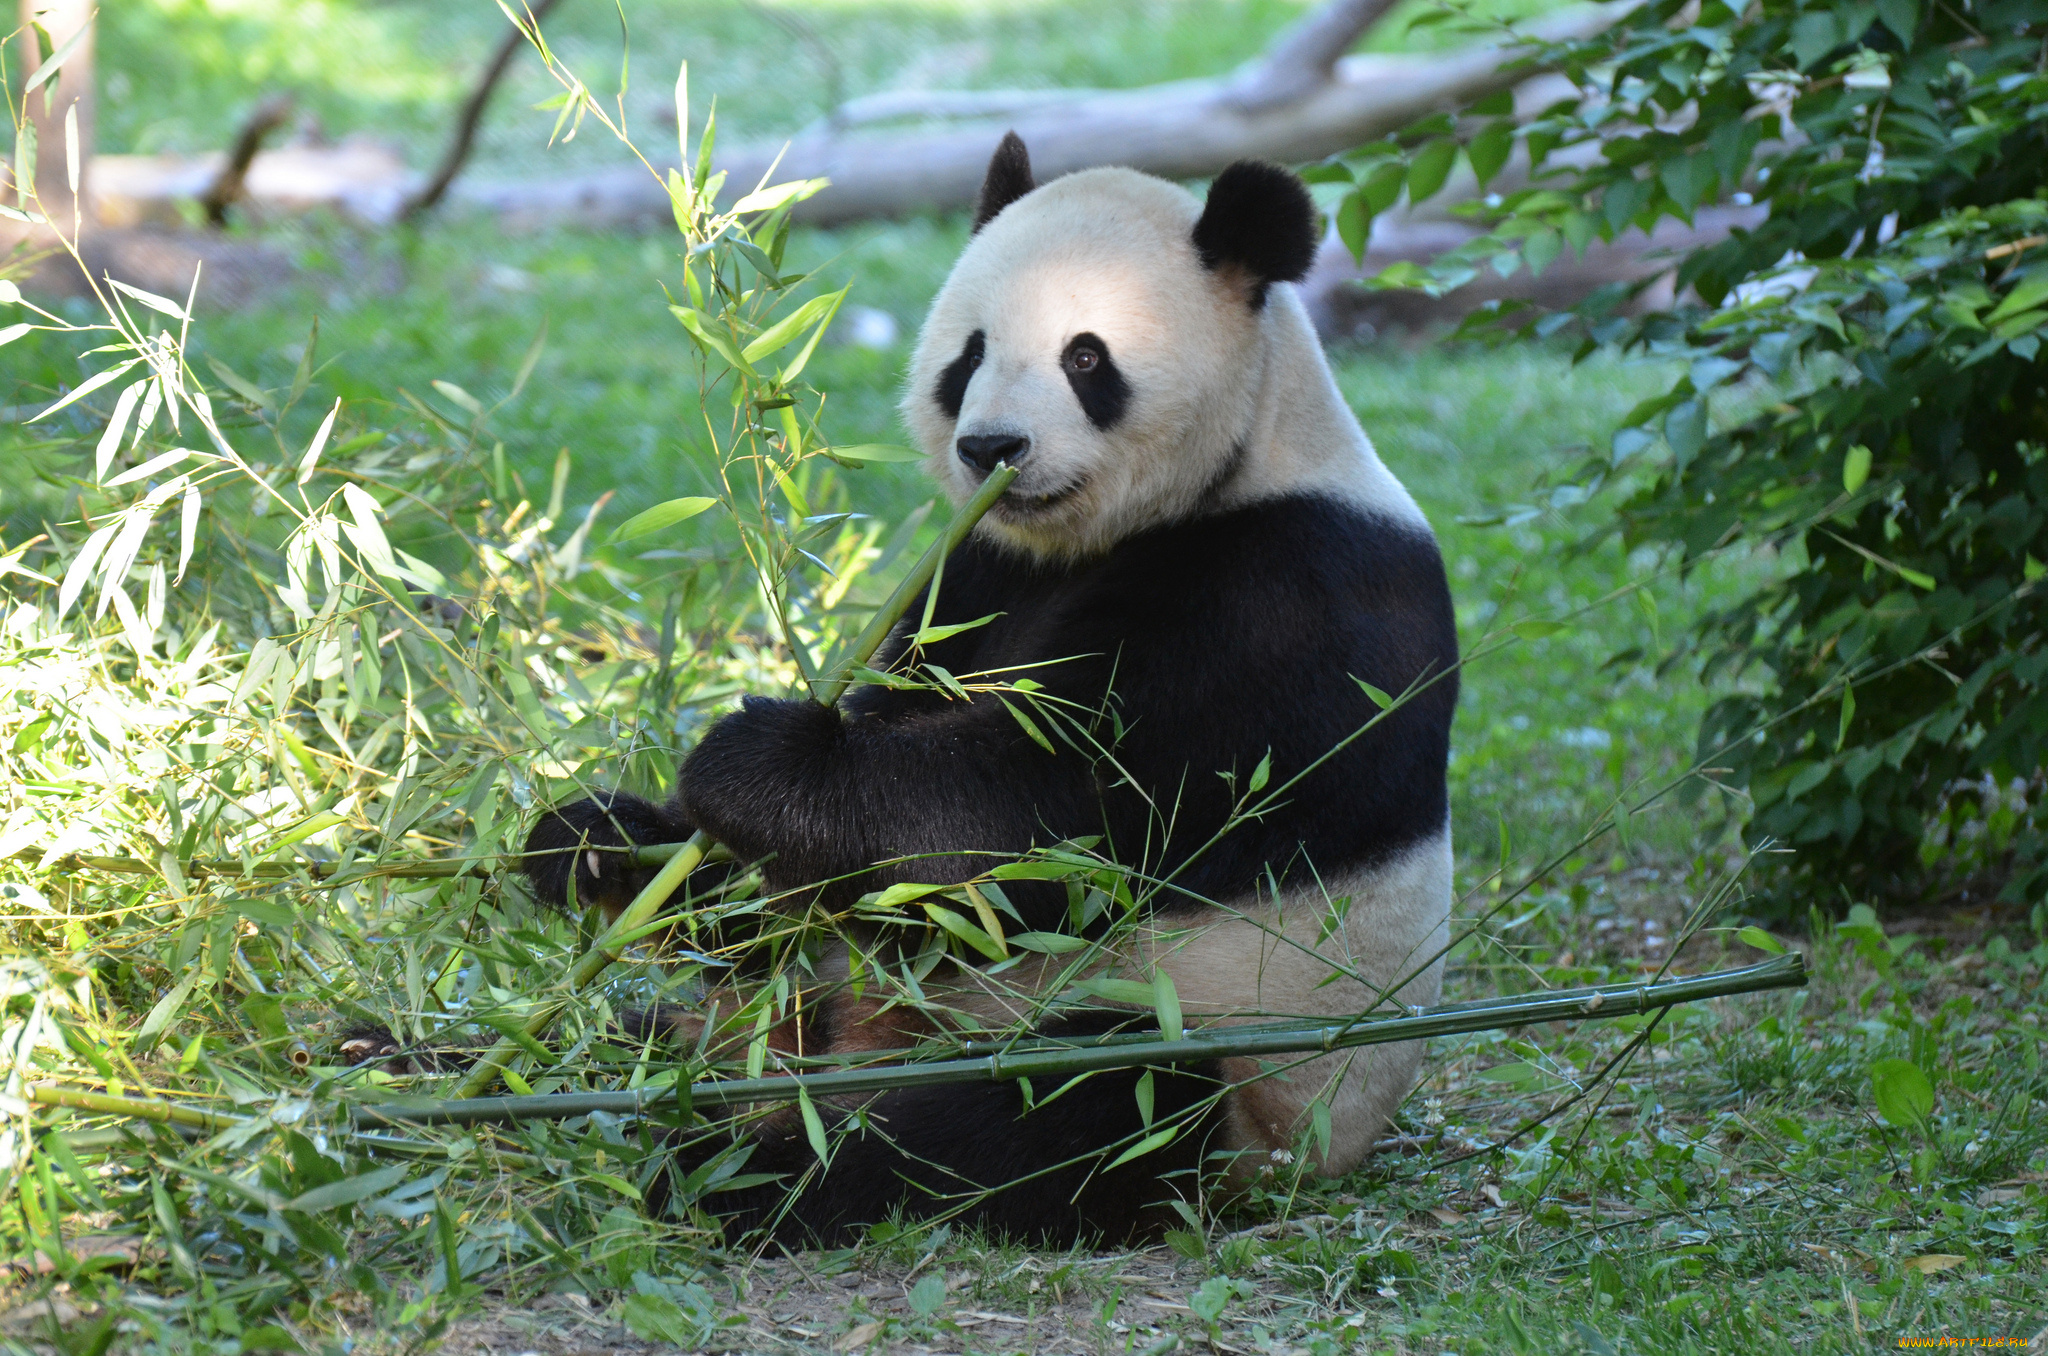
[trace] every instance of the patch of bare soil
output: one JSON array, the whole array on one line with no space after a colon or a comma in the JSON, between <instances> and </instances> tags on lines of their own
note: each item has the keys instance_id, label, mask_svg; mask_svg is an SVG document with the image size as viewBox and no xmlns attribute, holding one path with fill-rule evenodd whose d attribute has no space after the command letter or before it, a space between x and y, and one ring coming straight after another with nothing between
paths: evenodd
<instances>
[{"instance_id":1,"label":"patch of bare soil","mask_svg":"<svg viewBox=\"0 0 2048 1356\"><path fill-rule=\"evenodd\" d=\"M946 1275L947 1296L934 1312L921 1315L911 1303L911 1288L931 1270L866 1258L849 1265L843 1253L758 1259L732 1279L740 1294L727 1330L699 1351L781 1355L789 1353L889 1353L893 1356L993 1356L997 1353L1087 1353L1183 1349L1238 1353L1275 1349L1250 1334L1268 1305L1235 1305L1213 1338L1189 1307L1189 1296L1207 1272L1163 1248L1107 1255L1013 1253L980 1272ZM451 1326L439 1350L447 1356L628 1356L684 1350L636 1338L623 1324L616 1309L595 1310L579 1295L549 1296L531 1308L488 1308Z\"/></svg>"}]
</instances>

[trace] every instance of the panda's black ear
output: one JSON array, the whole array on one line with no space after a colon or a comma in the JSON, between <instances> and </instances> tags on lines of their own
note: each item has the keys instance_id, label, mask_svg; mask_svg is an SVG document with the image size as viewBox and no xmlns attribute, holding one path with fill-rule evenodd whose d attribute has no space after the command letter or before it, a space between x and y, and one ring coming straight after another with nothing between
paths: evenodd
<instances>
[{"instance_id":1,"label":"panda's black ear","mask_svg":"<svg viewBox=\"0 0 2048 1356\"><path fill-rule=\"evenodd\" d=\"M973 227L975 234L1006 207L1036 187L1026 146L1013 130L1006 133L991 159L980 191Z\"/></svg>"},{"instance_id":2,"label":"panda's black ear","mask_svg":"<svg viewBox=\"0 0 2048 1356\"><path fill-rule=\"evenodd\" d=\"M1298 281L1308 273L1317 249L1316 212L1305 184L1295 175L1274 164L1247 160L1231 164L1212 182L1205 208L1193 231L1193 244L1204 266L1214 271L1239 271L1248 287L1251 306L1260 308L1270 283Z\"/></svg>"}]
</instances>

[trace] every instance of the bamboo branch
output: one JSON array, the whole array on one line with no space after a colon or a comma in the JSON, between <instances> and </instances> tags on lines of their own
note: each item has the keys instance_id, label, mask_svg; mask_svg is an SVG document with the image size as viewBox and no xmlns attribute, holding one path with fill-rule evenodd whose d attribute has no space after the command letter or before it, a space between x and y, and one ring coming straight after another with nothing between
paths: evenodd
<instances>
[{"instance_id":1,"label":"bamboo branch","mask_svg":"<svg viewBox=\"0 0 2048 1356\"><path fill-rule=\"evenodd\" d=\"M527 34L516 22L512 30L504 35L459 114L454 135L436 171L420 189L407 198L400 210L401 219L411 223L438 205L468 159L479 126L494 91L518 51L528 44ZM528 20L535 27L560 0L534 0L527 11Z\"/></svg>"},{"instance_id":2,"label":"bamboo branch","mask_svg":"<svg viewBox=\"0 0 2048 1356\"><path fill-rule=\"evenodd\" d=\"M355 1105L356 1118L377 1124L414 1125L557 1119L587 1114L640 1115L653 1111L874 1093L906 1088L1072 1075L1092 1071L1197 1062L1224 1058L1313 1053L1567 1020L1596 1020L1642 1014L1680 1003L1806 985L1804 957L1795 953L1747 967L1649 984L1614 984L1418 1009L1405 1016L1228 1026L1167 1042L1155 1036L1021 1043L979 1058L924 1061L791 1076L725 1080L650 1090L462 1099L400 1099Z\"/></svg>"},{"instance_id":3,"label":"bamboo branch","mask_svg":"<svg viewBox=\"0 0 2048 1356\"><path fill-rule=\"evenodd\" d=\"M219 173L199 199L209 224L217 229L226 225L228 208L243 197L247 174L266 136L290 118L295 102L289 93L276 93L263 100L252 113L241 129Z\"/></svg>"},{"instance_id":4,"label":"bamboo branch","mask_svg":"<svg viewBox=\"0 0 2048 1356\"><path fill-rule=\"evenodd\" d=\"M866 664L945 558L1008 488L1017 474L1014 468L1000 464L955 515L944 534L923 555L840 659L830 666L831 675L813 686L813 695L822 705L835 705L855 670ZM627 945L640 938L679 885L703 860L712 843L701 830L679 847L653 879L579 959L566 980L569 996L579 992L614 963ZM496 1084L504 1068L520 1051L523 1043L505 1035L475 1065L455 1091L458 1099L479 1098ZM561 1002L540 1004L523 1025L525 1035L538 1039L560 1014Z\"/></svg>"}]
</instances>

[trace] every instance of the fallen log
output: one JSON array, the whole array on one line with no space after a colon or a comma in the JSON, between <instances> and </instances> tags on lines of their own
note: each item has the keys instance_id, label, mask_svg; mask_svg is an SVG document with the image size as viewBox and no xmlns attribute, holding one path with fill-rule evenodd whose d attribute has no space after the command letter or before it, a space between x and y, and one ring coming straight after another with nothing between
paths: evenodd
<instances>
[{"instance_id":1,"label":"fallen log","mask_svg":"<svg viewBox=\"0 0 2048 1356\"><path fill-rule=\"evenodd\" d=\"M1336 0L1284 36L1262 60L1230 76L1052 99L981 94L957 99L962 111L996 110L999 120L891 134L851 132L827 120L780 147L744 147L714 158L732 193L748 191L772 170L777 180L828 178L832 186L796 208L799 219L820 224L965 207L974 202L993 145L1006 125L1025 139L1041 179L1099 165L1123 165L1172 178L1206 178L1241 157L1296 162L1320 159L1390 133L1433 111L1453 108L1530 79L1524 52L1514 43L1487 41L1441 56L1339 55L1385 7L1382 0ZM642 166L539 181L456 183L452 195L472 206L526 222L572 219L587 225L618 225L669 217L667 190ZM1634 6L1630 0L1561 11L1526 26L1529 36L1552 40L1590 35L1608 26Z\"/></svg>"},{"instance_id":2,"label":"fallen log","mask_svg":"<svg viewBox=\"0 0 2048 1356\"><path fill-rule=\"evenodd\" d=\"M1581 256L1566 248L1540 275L1523 268L1506 277L1484 268L1469 282L1438 297L1419 290L1369 288L1364 282L1390 265L1403 261L1426 265L1478 237L1482 228L1463 221L1398 210L1376 217L1362 264L1334 236L1325 240L1310 273L1299 285L1311 317L1324 341L1366 340L1390 331L1422 331L1453 324L1489 301L1528 300L1542 310L1568 310L1604 285L1656 280L1625 309L1630 313L1666 306L1673 300L1670 275L1684 255L1725 238L1732 230L1754 228L1768 213L1763 207L1724 205L1699 208L1691 225L1669 217L1648 234L1630 229L1611 242L1594 239Z\"/></svg>"}]
</instances>

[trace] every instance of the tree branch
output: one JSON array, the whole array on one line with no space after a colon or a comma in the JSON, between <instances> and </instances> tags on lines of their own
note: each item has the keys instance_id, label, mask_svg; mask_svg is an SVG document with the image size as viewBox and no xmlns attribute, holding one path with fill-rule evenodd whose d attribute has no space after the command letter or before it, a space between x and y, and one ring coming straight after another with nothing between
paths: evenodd
<instances>
[{"instance_id":1,"label":"tree branch","mask_svg":"<svg viewBox=\"0 0 2048 1356\"><path fill-rule=\"evenodd\" d=\"M525 34L515 25L501 40L458 117L455 134L436 171L425 184L405 201L400 214L402 220L412 222L438 205L461 170L472 150L476 133L495 88L519 50L528 44ZM558 4L560 0L534 0L527 11L535 27Z\"/></svg>"}]
</instances>

